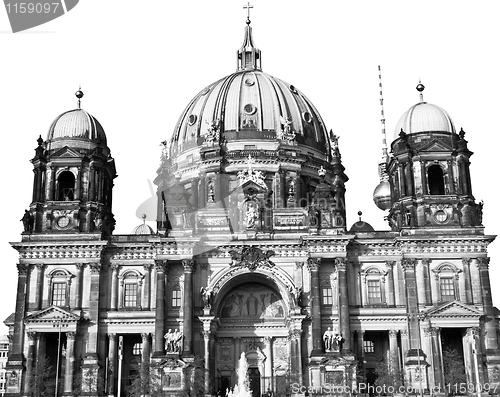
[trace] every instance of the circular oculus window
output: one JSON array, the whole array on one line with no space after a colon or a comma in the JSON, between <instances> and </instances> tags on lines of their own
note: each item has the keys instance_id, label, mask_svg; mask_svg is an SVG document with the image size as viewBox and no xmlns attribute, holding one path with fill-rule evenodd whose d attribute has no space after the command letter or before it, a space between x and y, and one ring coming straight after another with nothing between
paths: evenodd
<instances>
[{"instance_id":1,"label":"circular oculus window","mask_svg":"<svg viewBox=\"0 0 500 397\"><path fill-rule=\"evenodd\" d=\"M70 222L68 217L66 216L62 216L57 219L57 223L58 227L59 227L63 229L67 227L68 227L69 223Z\"/></svg>"},{"instance_id":2,"label":"circular oculus window","mask_svg":"<svg viewBox=\"0 0 500 397\"><path fill-rule=\"evenodd\" d=\"M311 123L312 121L312 115L308 112L303 112L302 116L305 122L306 121L307 123Z\"/></svg>"},{"instance_id":3,"label":"circular oculus window","mask_svg":"<svg viewBox=\"0 0 500 397\"><path fill-rule=\"evenodd\" d=\"M250 115L253 114L257 111L257 108L252 104L246 104L244 107L245 114L246 113Z\"/></svg>"},{"instance_id":4,"label":"circular oculus window","mask_svg":"<svg viewBox=\"0 0 500 397\"><path fill-rule=\"evenodd\" d=\"M448 218L448 216L446 212L442 210L439 210L435 212L434 216L437 222L442 223L446 222Z\"/></svg>"},{"instance_id":5,"label":"circular oculus window","mask_svg":"<svg viewBox=\"0 0 500 397\"><path fill-rule=\"evenodd\" d=\"M195 124L196 120L197 120L197 116L195 114L191 114L188 119L188 124L191 125Z\"/></svg>"},{"instance_id":6,"label":"circular oculus window","mask_svg":"<svg viewBox=\"0 0 500 397\"><path fill-rule=\"evenodd\" d=\"M256 83L254 81L248 78L249 79L246 79L244 83L246 83L244 84L248 86L252 86Z\"/></svg>"},{"instance_id":7,"label":"circular oculus window","mask_svg":"<svg viewBox=\"0 0 500 397\"><path fill-rule=\"evenodd\" d=\"M297 91L294 85L290 85L289 88L291 92L296 94L297 92Z\"/></svg>"}]
</instances>

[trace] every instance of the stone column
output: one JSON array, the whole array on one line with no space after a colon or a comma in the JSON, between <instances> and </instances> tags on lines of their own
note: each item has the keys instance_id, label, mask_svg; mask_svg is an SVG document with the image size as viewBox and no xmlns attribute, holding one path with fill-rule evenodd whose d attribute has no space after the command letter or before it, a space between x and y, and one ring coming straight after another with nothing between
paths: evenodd
<instances>
[{"instance_id":1,"label":"stone column","mask_svg":"<svg viewBox=\"0 0 500 397\"><path fill-rule=\"evenodd\" d=\"M390 358L390 362L389 364L394 371L399 372L400 366L397 339L398 330L391 329L390 331L389 329L389 344Z\"/></svg>"},{"instance_id":2,"label":"stone column","mask_svg":"<svg viewBox=\"0 0 500 397\"><path fill-rule=\"evenodd\" d=\"M36 286L37 284L35 299L35 306L36 310L41 310L42 306L43 288L43 275L45 267L45 265L41 263L37 264L36 263L37 271L37 275Z\"/></svg>"},{"instance_id":3,"label":"stone column","mask_svg":"<svg viewBox=\"0 0 500 397\"><path fill-rule=\"evenodd\" d=\"M427 178L426 171L425 162L421 160L420 163L421 173L421 177L422 191L423 195L427 195L428 194L427 183Z\"/></svg>"},{"instance_id":4,"label":"stone column","mask_svg":"<svg viewBox=\"0 0 500 397\"><path fill-rule=\"evenodd\" d=\"M481 331L480 328L473 327L467 329L467 335L471 343L472 352L472 369L471 371L475 386L484 385L484 376L482 366L482 354L480 342L479 340Z\"/></svg>"},{"instance_id":5,"label":"stone column","mask_svg":"<svg viewBox=\"0 0 500 397\"><path fill-rule=\"evenodd\" d=\"M144 311L145 310L150 310L150 299L151 289L150 285L151 273L152 264L147 263L149 264L144 264L143 267L145 272L144 281L143 286L144 284L144 290L142 296L142 301L141 305Z\"/></svg>"},{"instance_id":6,"label":"stone column","mask_svg":"<svg viewBox=\"0 0 500 397\"><path fill-rule=\"evenodd\" d=\"M426 258L421 259L421 260L423 275L424 289L425 291L423 304L426 305L432 305L432 295L431 291L430 272L429 267L431 260L432 259Z\"/></svg>"},{"instance_id":7,"label":"stone column","mask_svg":"<svg viewBox=\"0 0 500 397\"><path fill-rule=\"evenodd\" d=\"M75 351L74 347L76 334L75 332L66 332L67 343L66 350L65 366L64 385L64 392L70 394L71 394L73 387L73 376L75 364Z\"/></svg>"},{"instance_id":8,"label":"stone column","mask_svg":"<svg viewBox=\"0 0 500 397\"><path fill-rule=\"evenodd\" d=\"M150 355L150 350L149 333L141 333L142 343L142 351L141 362L143 366L149 363Z\"/></svg>"},{"instance_id":9,"label":"stone column","mask_svg":"<svg viewBox=\"0 0 500 397\"><path fill-rule=\"evenodd\" d=\"M400 193L402 197L407 196L407 192L406 181L404 164L400 163L398 165L399 171Z\"/></svg>"},{"instance_id":10,"label":"stone column","mask_svg":"<svg viewBox=\"0 0 500 397\"><path fill-rule=\"evenodd\" d=\"M210 344L211 332L208 330L202 330L202 334L204 342L204 355L205 377L205 395L210 395L212 391L212 386L211 377L212 379L210 368Z\"/></svg>"},{"instance_id":11,"label":"stone column","mask_svg":"<svg viewBox=\"0 0 500 397\"><path fill-rule=\"evenodd\" d=\"M35 357L35 340L37 337L37 332L27 332L28 340L28 351L26 363L26 370L25 393L30 396L31 389L33 369L35 362L34 363Z\"/></svg>"},{"instance_id":12,"label":"stone column","mask_svg":"<svg viewBox=\"0 0 500 397\"><path fill-rule=\"evenodd\" d=\"M418 349L419 343L419 322L417 317L418 313L418 305L417 290L415 274L415 269L416 259L402 259L402 266L404 273L404 280L406 295L406 303L407 313L409 317L408 325L409 341L409 347L411 350Z\"/></svg>"},{"instance_id":13,"label":"stone column","mask_svg":"<svg viewBox=\"0 0 500 397\"><path fill-rule=\"evenodd\" d=\"M494 319L496 318L492 301L490 280L489 275L489 266L490 258L486 257L476 258L477 265L479 272L481 286L483 309L486 315L489 319L489 321L485 321L484 327L486 352L494 352L494 354L498 356L498 348L497 331Z\"/></svg>"},{"instance_id":14,"label":"stone column","mask_svg":"<svg viewBox=\"0 0 500 397\"><path fill-rule=\"evenodd\" d=\"M417 260L416 264L415 275L417 291L418 303L420 305L425 305L426 301L426 296L424 276L424 266L421 260L419 264Z\"/></svg>"},{"instance_id":15,"label":"stone column","mask_svg":"<svg viewBox=\"0 0 500 397\"><path fill-rule=\"evenodd\" d=\"M199 178L194 178L192 179L191 180L191 191L193 208L196 210L198 209L198 195L199 191L198 188L199 182Z\"/></svg>"},{"instance_id":16,"label":"stone column","mask_svg":"<svg viewBox=\"0 0 500 397\"><path fill-rule=\"evenodd\" d=\"M449 194L455 194L454 176L452 162L451 160L447 160L448 176Z\"/></svg>"},{"instance_id":17,"label":"stone column","mask_svg":"<svg viewBox=\"0 0 500 397\"><path fill-rule=\"evenodd\" d=\"M443 373L443 369L441 363L440 344L438 339L439 333L439 329L432 327L428 327L430 328L424 329L425 336L429 338L429 352L430 356L428 361L430 362L433 370L434 385L443 387L444 383Z\"/></svg>"},{"instance_id":18,"label":"stone column","mask_svg":"<svg viewBox=\"0 0 500 397\"><path fill-rule=\"evenodd\" d=\"M273 381L272 377L273 373L273 368L272 347L272 343L273 337L266 336L264 339L264 355L266 356L264 376L265 376L266 382L264 390L273 390Z\"/></svg>"},{"instance_id":19,"label":"stone column","mask_svg":"<svg viewBox=\"0 0 500 397\"><path fill-rule=\"evenodd\" d=\"M85 264L83 263L77 263L76 266L77 272L75 286L75 295L74 308L77 309L81 309L82 305L82 293L83 277L83 273Z\"/></svg>"},{"instance_id":20,"label":"stone column","mask_svg":"<svg viewBox=\"0 0 500 397\"><path fill-rule=\"evenodd\" d=\"M99 291L100 279L101 263L90 263L91 282L90 285L89 314L90 325L88 329L88 335L89 337L87 345L87 355L97 355L98 330L99 318Z\"/></svg>"},{"instance_id":21,"label":"stone column","mask_svg":"<svg viewBox=\"0 0 500 397\"><path fill-rule=\"evenodd\" d=\"M406 330L402 330L400 331L401 341L402 359L404 363L406 360L407 354L409 350L409 344L408 331ZM408 382L407 371L404 371L405 377L405 382Z\"/></svg>"},{"instance_id":22,"label":"stone column","mask_svg":"<svg viewBox=\"0 0 500 397\"><path fill-rule=\"evenodd\" d=\"M394 268L395 262L393 261L386 261L387 275L388 282L387 283L387 302L388 306L395 306L395 296L394 275Z\"/></svg>"},{"instance_id":23,"label":"stone column","mask_svg":"<svg viewBox=\"0 0 500 397\"><path fill-rule=\"evenodd\" d=\"M25 313L27 282L29 270L29 266L25 264L17 264L18 272L18 280L16 302L16 306L14 322L14 332L12 340L11 353L8 358L9 363L20 360L22 365L23 355L23 347L24 325L23 318L24 320Z\"/></svg>"},{"instance_id":24,"label":"stone column","mask_svg":"<svg viewBox=\"0 0 500 397\"><path fill-rule=\"evenodd\" d=\"M468 304L473 304L472 286L471 279L471 275L470 268L471 258L462 258L464 277L465 288L466 302Z\"/></svg>"},{"instance_id":25,"label":"stone column","mask_svg":"<svg viewBox=\"0 0 500 397\"><path fill-rule=\"evenodd\" d=\"M339 300L338 307L339 313L340 333L344 339L343 346L343 352L351 352L350 333L350 318L348 296L348 292L346 272L346 263L345 258L336 258L335 261L338 277L338 282Z\"/></svg>"},{"instance_id":26,"label":"stone column","mask_svg":"<svg viewBox=\"0 0 500 397\"><path fill-rule=\"evenodd\" d=\"M184 309L183 332L183 353L187 355L193 354L192 346L193 338L193 306L194 302L193 291L193 275L195 264L194 260L190 259L185 259L181 261L184 268Z\"/></svg>"},{"instance_id":27,"label":"stone column","mask_svg":"<svg viewBox=\"0 0 500 397\"><path fill-rule=\"evenodd\" d=\"M156 301L155 324L155 351L153 356L163 356L165 353L165 341L164 337L165 333L165 289L166 279L165 274L168 268L168 262L165 260L155 260L156 278Z\"/></svg>"},{"instance_id":28,"label":"stone column","mask_svg":"<svg viewBox=\"0 0 500 397\"><path fill-rule=\"evenodd\" d=\"M291 366L291 383L302 385L302 378L301 351L300 347L301 335L302 331L299 329L292 329L289 334L290 338L291 358L290 362Z\"/></svg>"},{"instance_id":29,"label":"stone column","mask_svg":"<svg viewBox=\"0 0 500 397\"><path fill-rule=\"evenodd\" d=\"M111 264L112 273L111 278L112 283L111 284L111 310L117 310L118 300L118 271L120 266L117 264Z\"/></svg>"},{"instance_id":30,"label":"stone column","mask_svg":"<svg viewBox=\"0 0 500 397\"><path fill-rule=\"evenodd\" d=\"M108 355L109 359L108 386L108 396L115 396L115 372L117 375L117 365L116 360L117 346L116 342L117 338L117 334L108 334L109 340L109 348Z\"/></svg>"},{"instance_id":31,"label":"stone column","mask_svg":"<svg viewBox=\"0 0 500 397\"><path fill-rule=\"evenodd\" d=\"M206 189L207 180L206 178L206 174L202 174L200 182L200 188L198 200L198 208L200 209L205 208L207 200Z\"/></svg>"},{"instance_id":32,"label":"stone column","mask_svg":"<svg viewBox=\"0 0 500 397\"><path fill-rule=\"evenodd\" d=\"M313 349L310 356L317 355L321 355L323 351L321 329L321 320L320 299L319 270L321 262L321 258L308 258L307 265L309 271L311 275L310 291L310 300L312 323L312 329Z\"/></svg>"}]
</instances>

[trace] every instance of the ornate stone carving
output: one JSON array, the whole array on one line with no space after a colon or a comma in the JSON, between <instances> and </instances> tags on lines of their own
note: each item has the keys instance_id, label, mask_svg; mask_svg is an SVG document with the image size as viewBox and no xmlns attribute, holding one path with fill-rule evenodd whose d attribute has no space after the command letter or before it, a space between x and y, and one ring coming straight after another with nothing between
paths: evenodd
<instances>
[{"instance_id":1,"label":"ornate stone carving","mask_svg":"<svg viewBox=\"0 0 500 397\"><path fill-rule=\"evenodd\" d=\"M321 258L308 258L307 261L307 267L310 272L315 271L319 271L319 269L321 265Z\"/></svg>"},{"instance_id":2,"label":"ornate stone carving","mask_svg":"<svg viewBox=\"0 0 500 397\"><path fill-rule=\"evenodd\" d=\"M470 265L471 261L471 258L462 258L462 263L465 267L466 266Z\"/></svg>"},{"instance_id":3,"label":"ornate stone carving","mask_svg":"<svg viewBox=\"0 0 500 397\"><path fill-rule=\"evenodd\" d=\"M229 253L231 256L232 262L231 267L247 267L251 271L255 270L258 267L275 267L274 263L268 259L275 254L273 250L269 250L265 252L259 248L252 246L249 247L245 247L239 252L235 250L230 250Z\"/></svg>"},{"instance_id":4,"label":"ornate stone carving","mask_svg":"<svg viewBox=\"0 0 500 397\"><path fill-rule=\"evenodd\" d=\"M390 329L389 332L389 338L397 338L398 330Z\"/></svg>"},{"instance_id":5,"label":"ornate stone carving","mask_svg":"<svg viewBox=\"0 0 500 397\"><path fill-rule=\"evenodd\" d=\"M385 264L388 270L392 270L393 269L395 265L395 261L386 261Z\"/></svg>"},{"instance_id":6,"label":"ornate stone carving","mask_svg":"<svg viewBox=\"0 0 500 397\"><path fill-rule=\"evenodd\" d=\"M347 267L347 262L345 258L335 258L335 263L337 270L341 271L345 271Z\"/></svg>"},{"instance_id":7,"label":"ornate stone carving","mask_svg":"<svg viewBox=\"0 0 500 397\"><path fill-rule=\"evenodd\" d=\"M416 259L411 259L405 258L401 260L401 264L404 271L407 272L405 271L415 270L416 263Z\"/></svg>"},{"instance_id":8,"label":"ornate stone carving","mask_svg":"<svg viewBox=\"0 0 500 397\"><path fill-rule=\"evenodd\" d=\"M150 333L141 333L141 336L143 345L147 343L148 342L149 334Z\"/></svg>"},{"instance_id":9,"label":"ornate stone carving","mask_svg":"<svg viewBox=\"0 0 500 397\"><path fill-rule=\"evenodd\" d=\"M476 259L476 263L479 270L487 270L489 267L490 258L488 257L481 257Z\"/></svg>"},{"instance_id":10,"label":"ornate stone carving","mask_svg":"<svg viewBox=\"0 0 500 397\"><path fill-rule=\"evenodd\" d=\"M155 264L154 265L156 272L165 272L166 270L168 265L168 261L166 260L155 260Z\"/></svg>"},{"instance_id":11,"label":"ornate stone carving","mask_svg":"<svg viewBox=\"0 0 500 397\"><path fill-rule=\"evenodd\" d=\"M195 261L192 259L184 259L183 258L182 263L184 270L185 273L191 273L194 271L195 265Z\"/></svg>"},{"instance_id":12,"label":"ornate stone carving","mask_svg":"<svg viewBox=\"0 0 500 397\"><path fill-rule=\"evenodd\" d=\"M90 271L91 275L99 275L100 273L101 268L101 264L99 263L91 263L90 266Z\"/></svg>"},{"instance_id":13,"label":"ornate stone carving","mask_svg":"<svg viewBox=\"0 0 500 397\"><path fill-rule=\"evenodd\" d=\"M267 190L267 187L265 183L265 174L262 172L254 169L255 160L249 154L247 161L246 160L247 169L238 172L238 177L240 181L240 186L244 184L249 181L251 181L263 188Z\"/></svg>"},{"instance_id":14,"label":"ornate stone carving","mask_svg":"<svg viewBox=\"0 0 500 397\"><path fill-rule=\"evenodd\" d=\"M71 332L66 332L66 336L68 340L70 340L74 341L76 338L76 332L73 332L69 331Z\"/></svg>"},{"instance_id":15,"label":"ornate stone carving","mask_svg":"<svg viewBox=\"0 0 500 397\"><path fill-rule=\"evenodd\" d=\"M29 266L25 264L17 264L18 273L21 277L21 275L26 275L28 274Z\"/></svg>"}]
</instances>

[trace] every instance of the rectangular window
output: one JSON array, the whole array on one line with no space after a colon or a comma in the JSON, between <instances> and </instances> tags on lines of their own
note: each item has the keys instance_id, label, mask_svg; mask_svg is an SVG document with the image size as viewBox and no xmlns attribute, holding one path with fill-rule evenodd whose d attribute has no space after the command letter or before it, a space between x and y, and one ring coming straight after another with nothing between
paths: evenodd
<instances>
[{"instance_id":1,"label":"rectangular window","mask_svg":"<svg viewBox=\"0 0 500 397\"><path fill-rule=\"evenodd\" d=\"M66 282L54 282L52 288L53 288L52 293L52 305L57 306L65 306L66 304Z\"/></svg>"},{"instance_id":2,"label":"rectangular window","mask_svg":"<svg viewBox=\"0 0 500 397\"><path fill-rule=\"evenodd\" d=\"M368 302L369 304L373 304L382 303L381 297L380 280L367 280L368 298Z\"/></svg>"},{"instance_id":3,"label":"rectangular window","mask_svg":"<svg viewBox=\"0 0 500 397\"><path fill-rule=\"evenodd\" d=\"M137 302L138 284L136 283L125 283L124 286L124 306L127 307L135 307L137 306Z\"/></svg>"},{"instance_id":4,"label":"rectangular window","mask_svg":"<svg viewBox=\"0 0 500 397\"><path fill-rule=\"evenodd\" d=\"M363 341L364 345L364 349L365 353L374 353L374 342L369 340L365 340Z\"/></svg>"},{"instance_id":5,"label":"rectangular window","mask_svg":"<svg viewBox=\"0 0 500 397\"><path fill-rule=\"evenodd\" d=\"M142 343L135 343L133 346L133 355L136 356L141 356L142 352Z\"/></svg>"},{"instance_id":6,"label":"rectangular window","mask_svg":"<svg viewBox=\"0 0 500 397\"><path fill-rule=\"evenodd\" d=\"M244 150L256 150L257 148L257 146L255 145L244 145Z\"/></svg>"},{"instance_id":7,"label":"rectangular window","mask_svg":"<svg viewBox=\"0 0 500 397\"><path fill-rule=\"evenodd\" d=\"M181 305L181 290L179 289L175 289L173 290L172 291L172 307L180 307Z\"/></svg>"},{"instance_id":8,"label":"rectangular window","mask_svg":"<svg viewBox=\"0 0 500 397\"><path fill-rule=\"evenodd\" d=\"M332 305L333 303L332 289L329 287L327 287L322 289L323 303L323 305Z\"/></svg>"},{"instance_id":9,"label":"rectangular window","mask_svg":"<svg viewBox=\"0 0 500 397\"><path fill-rule=\"evenodd\" d=\"M444 301L451 301L455 299L454 282L453 278L440 278L440 284L441 300Z\"/></svg>"}]
</instances>

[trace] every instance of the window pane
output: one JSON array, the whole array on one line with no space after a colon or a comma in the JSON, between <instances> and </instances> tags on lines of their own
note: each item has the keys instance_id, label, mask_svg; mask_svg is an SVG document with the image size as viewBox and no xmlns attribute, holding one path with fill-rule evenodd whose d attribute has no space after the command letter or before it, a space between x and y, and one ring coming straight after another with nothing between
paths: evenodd
<instances>
[{"instance_id":1,"label":"window pane","mask_svg":"<svg viewBox=\"0 0 500 397\"><path fill-rule=\"evenodd\" d=\"M125 290L124 291L124 306L127 307L133 307L137 306L137 299L138 285L135 283L128 283L124 284L124 286Z\"/></svg>"},{"instance_id":2,"label":"window pane","mask_svg":"<svg viewBox=\"0 0 500 397\"><path fill-rule=\"evenodd\" d=\"M179 289L176 289L172 290L172 306L175 307L180 307L181 305L181 292Z\"/></svg>"},{"instance_id":3,"label":"window pane","mask_svg":"<svg viewBox=\"0 0 500 397\"><path fill-rule=\"evenodd\" d=\"M364 349L365 353L374 353L374 342L369 340L364 340Z\"/></svg>"},{"instance_id":4,"label":"window pane","mask_svg":"<svg viewBox=\"0 0 500 397\"><path fill-rule=\"evenodd\" d=\"M327 288L323 288L322 292L323 300L323 305L332 305L333 303L332 289L328 287Z\"/></svg>"},{"instance_id":5,"label":"window pane","mask_svg":"<svg viewBox=\"0 0 500 397\"><path fill-rule=\"evenodd\" d=\"M380 280L368 280L367 282L368 294L368 303L373 304L377 303L381 303L381 297Z\"/></svg>"},{"instance_id":6,"label":"window pane","mask_svg":"<svg viewBox=\"0 0 500 397\"><path fill-rule=\"evenodd\" d=\"M455 299L454 282L453 278L441 278L440 281L440 285L441 297L443 301L451 301Z\"/></svg>"},{"instance_id":7,"label":"window pane","mask_svg":"<svg viewBox=\"0 0 500 397\"><path fill-rule=\"evenodd\" d=\"M138 356L140 356L142 352L142 343L135 343L133 346L133 355Z\"/></svg>"},{"instance_id":8,"label":"window pane","mask_svg":"<svg viewBox=\"0 0 500 397\"><path fill-rule=\"evenodd\" d=\"M65 306L66 304L66 283L64 282L55 282L57 283L53 283L52 304L56 306Z\"/></svg>"}]
</instances>

